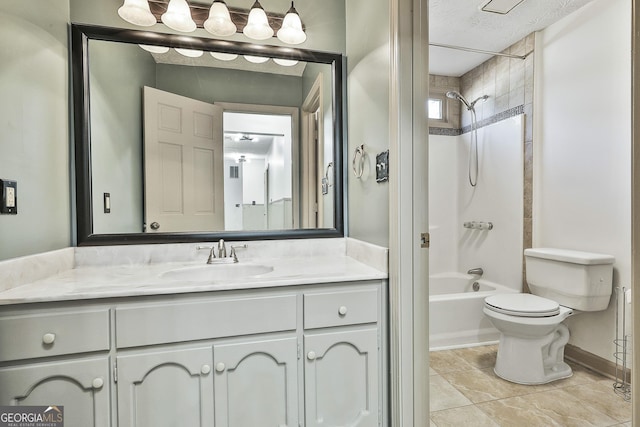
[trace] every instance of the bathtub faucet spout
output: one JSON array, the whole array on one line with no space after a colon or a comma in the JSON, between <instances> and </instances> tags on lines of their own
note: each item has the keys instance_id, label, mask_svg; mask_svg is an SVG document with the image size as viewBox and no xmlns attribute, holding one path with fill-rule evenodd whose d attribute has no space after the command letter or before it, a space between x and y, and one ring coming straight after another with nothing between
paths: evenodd
<instances>
[{"instance_id":1,"label":"bathtub faucet spout","mask_svg":"<svg viewBox=\"0 0 640 427\"><path fill-rule=\"evenodd\" d=\"M484 274L483 269L478 267L479 268L473 268L468 270L467 273L467 274L481 276Z\"/></svg>"}]
</instances>

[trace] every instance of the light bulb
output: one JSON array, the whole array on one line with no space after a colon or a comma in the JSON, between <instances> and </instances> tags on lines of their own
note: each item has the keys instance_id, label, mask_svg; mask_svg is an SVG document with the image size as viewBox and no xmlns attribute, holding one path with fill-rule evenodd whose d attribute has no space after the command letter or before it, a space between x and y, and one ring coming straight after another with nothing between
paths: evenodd
<instances>
[{"instance_id":1,"label":"light bulb","mask_svg":"<svg viewBox=\"0 0 640 427\"><path fill-rule=\"evenodd\" d=\"M161 17L162 22L170 28L182 32L191 32L196 29L196 25L191 16L191 12L188 3L184 0L170 0L166 12Z\"/></svg>"},{"instance_id":2,"label":"light bulb","mask_svg":"<svg viewBox=\"0 0 640 427\"><path fill-rule=\"evenodd\" d=\"M278 58L273 58L274 62L282 66L292 66L296 65L299 61L295 60L284 59Z\"/></svg>"},{"instance_id":3,"label":"light bulb","mask_svg":"<svg viewBox=\"0 0 640 427\"><path fill-rule=\"evenodd\" d=\"M227 61L235 60L238 56L237 54L231 54L219 52L210 52L211 55L218 60Z\"/></svg>"},{"instance_id":4,"label":"light bulb","mask_svg":"<svg viewBox=\"0 0 640 427\"><path fill-rule=\"evenodd\" d=\"M135 25L144 26L151 26L158 22L155 17L151 12L147 0L125 0L122 6L117 11L119 16L126 21Z\"/></svg>"},{"instance_id":5,"label":"light bulb","mask_svg":"<svg viewBox=\"0 0 640 427\"><path fill-rule=\"evenodd\" d=\"M200 50L188 49L180 48L174 48L176 52L184 56L192 58L196 58L202 56L204 51Z\"/></svg>"},{"instance_id":6,"label":"light bulb","mask_svg":"<svg viewBox=\"0 0 640 427\"><path fill-rule=\"evenodd\" d=\"M236 25L232 22L229 11L223 0L216 0L211 6L208 19L203 24L204 28L210 33L217 36L230 36L236 33L237 29Z\"/></svg>"},{"instance_id":7,"label":"light bulb","mask_svg":"<svg viewBox=\"0 0 640 427\"><path fill-rule=\"evenodd\" d=\"M282 26L277 33L277 38L285 43L292 44L298 44L303 43L306 39L306 35L303 30L300 18L292 2L291 7L283 19Z\"/></svg>"},{"instance_id":8,"label":"light bulb","mask_svg":"<svg viewBox=\"0 0 640 427\"><path fill-rule=\"evenodd\" d=\"M169 51L169 47L163 46L142 45L138 45L143 49L151 53L163 54Z\"/></svg>"},{"instance_id":9,"label":"light bulb","mask_svg":"<svg viewBox=\"0 0 640 427\"><path fill-rule=\"evenodd\" d=\"M243 30L244 35L255 40L264 40L272 37L274 33L273 29L269 26L268 19L264 10L258 0L256 0L249 14L247 23Z\"/></svg>"},{"instance_id":10,"label":"light bulb","mask_svg":"<svg viewBox=\"0 0 640 427\"><path fill-rule=\"evenodd\" d=\"M263 63L268 61L270 59L267 57L262 57L258 56L244 55L244 58L248 61L252 63L258 64Z\"/></svg>"}]
</instances>

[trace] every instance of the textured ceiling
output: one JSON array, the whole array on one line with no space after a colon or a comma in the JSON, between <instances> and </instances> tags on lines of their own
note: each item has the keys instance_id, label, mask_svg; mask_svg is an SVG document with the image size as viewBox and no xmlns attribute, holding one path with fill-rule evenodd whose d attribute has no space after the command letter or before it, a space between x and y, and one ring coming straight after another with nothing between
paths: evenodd
<instances>
[{"instance_id":1,"label":"textured ceiling","mask_svg":"<svg viewBox=\"0 0 640 427\"><path fill-rule=\"evenodd\" d=\"M506 15L484 12L479 9L488 0L429 0L429 22L430 42L498 52L508 47L532 32L540 30L572 13L592 0L525 0ZM491 56L435 47L430 47L430 74L460 76L490 58Z\"/></svg>"}]
</instances>

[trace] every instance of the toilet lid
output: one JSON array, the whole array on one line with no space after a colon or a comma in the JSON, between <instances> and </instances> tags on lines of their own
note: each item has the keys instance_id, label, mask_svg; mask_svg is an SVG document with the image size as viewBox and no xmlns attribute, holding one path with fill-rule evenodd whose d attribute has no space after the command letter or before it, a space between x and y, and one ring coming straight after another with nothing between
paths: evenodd
<instances>
[{"instance_id":1,"label":"toilet lid","mask_svg":"<svg viewBox=\"0 0 640 427\"><path fill-rule=\"evenodd\" d=\"M501 313L515 316L526 317L548 317L556 315L560 312L559 304L554 301L534 295L525 293L512 293L508 294L499 294L490 296L485 299L485 306L489 309Z\"/></svg>"}]
</instances>

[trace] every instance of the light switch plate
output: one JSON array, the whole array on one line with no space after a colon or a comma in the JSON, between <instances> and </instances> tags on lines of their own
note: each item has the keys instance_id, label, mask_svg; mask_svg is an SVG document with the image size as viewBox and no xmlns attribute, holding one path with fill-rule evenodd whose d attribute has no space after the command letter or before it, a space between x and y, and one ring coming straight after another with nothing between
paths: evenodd
<instances>
[{"instance_id":1,"label":"light switch plate","mask_svg":"<svg viewBox=\"0 0 640 427\"><path fill-rule=\"evenodd\" d=\"M109 213L111 212L111 208L110 193L104 193L103 196L103 212L105 213Z\"/></svg>"},{"instance_id":2,"label":"light switch plate","mask_svg":"<svg viewBox=\"0 0 640 427\"><path fill-rule=\"evenodd\" d=\"M0 203L0 214L17 214L17 183L16 181L0 179L1 198Z\"/></svg>"},{"instance_id":3,"label":"light switch plate","mask_svg":"<svg viewBox=\"0 0 640 427\"><path fill-rule=\"evenodd\" d=\"M380 183L388 181L389 175L389 149L376 156L376 182Z\"/></svg>"}]
</instances>

